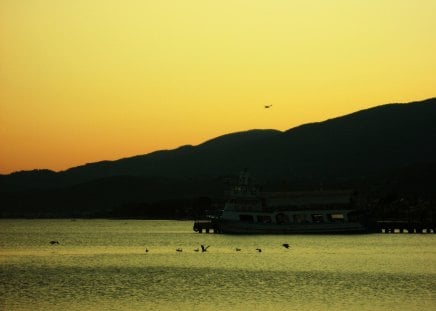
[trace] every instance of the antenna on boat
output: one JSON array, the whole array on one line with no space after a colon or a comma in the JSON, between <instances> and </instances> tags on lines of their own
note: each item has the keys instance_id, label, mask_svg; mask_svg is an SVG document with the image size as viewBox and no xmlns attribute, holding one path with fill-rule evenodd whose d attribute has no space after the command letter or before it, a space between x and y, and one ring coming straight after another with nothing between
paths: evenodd
<instances>
[{"instance_id":1,"label":"antenna on boat","mask_svg":"<svg viewBox=\"0 0 436 311\"><path fill-rule=\"evenodd\" d=\"M249 175L248 170L247 168L243 168L245 169L240 173L239 180L239 184L242 185L246 186L249 185L250 178Z\"/></svg>"}]
</instances>

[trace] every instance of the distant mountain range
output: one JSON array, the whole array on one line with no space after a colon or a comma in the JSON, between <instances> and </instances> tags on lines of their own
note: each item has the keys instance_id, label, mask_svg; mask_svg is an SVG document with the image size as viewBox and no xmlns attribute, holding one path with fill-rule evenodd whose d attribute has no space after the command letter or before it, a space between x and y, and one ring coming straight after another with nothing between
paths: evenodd
<instances>
[{"instance_id":1,"label":"distant mountain range","mask_svg":"<svg viewBox=\"0 0 436 311\"><path fill-rule=\"evenodd\" d=\"M393 178L401 179L400 172L416 173L415 179L435 171L436 164L436 98L405 104L386 104L322 122L307 124L282 132L275 130L252 130L224 135L210 140L197 146L183 146L173 150L164 150L114 161L92 163L59 172L44 170L24 171L0 176L0 194L5 202L16 206L16 198L31 195L40 198L47 192L52 199L55 192L64 201L69 196L77 204L81 204L80 198L92 205L92 197L97 205L104 201L110 206L136 200L154 200L193 195L215 195L223 189L222 182L246 167L260 183L272 187L319 187L323 185L349 185L377 183ZM436 178L428 175L423 183Z\"/></svg>"}]
</instances>

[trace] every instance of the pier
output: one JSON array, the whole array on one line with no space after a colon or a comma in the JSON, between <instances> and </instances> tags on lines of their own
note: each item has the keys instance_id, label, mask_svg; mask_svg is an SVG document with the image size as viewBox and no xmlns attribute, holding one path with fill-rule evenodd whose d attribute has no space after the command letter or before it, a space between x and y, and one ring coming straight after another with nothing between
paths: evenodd
<instances>
[{"instance_id":1,"label":"pier","mask_svg":"<svg viewBox=\"0 0 436 311\"><path fill-rule=\"evenodd\" d=\"M387 233L434 233L436 232L436 223L413 222L411 221L391 220L386 221L377 221L375 225L376 232Z\"/></svg>"},{"instance_id":2,"label":"pier","mask_svg":"<svg viewBox=\"0 0 436 311\"><path fill-rule=\"evenodd\" d=\"M196 232L201 233L203 233L203 229L206 233L210 233L212 230L213 232L214 233L220 233L220 231L219 227L217 223L210 220L199 220L194 222L193 230Z\"/></svg>"},{"instance_id":3,"label":"pier","mask_svg":"<svg viewBox=\"0 0 436 311\"><path fill-rule=\"evenodd\" d=\"M420 234L432 234L436 233L436 223L432 222L417 222L413 221L393 220L385 220L381 221L377 221L369 228L369 232L388 233L407 233L411 234L415 233ZM198 220L194 222L193 229L194 232L203 233L203 232L208 233L221 233L218 223L211 220Z\"/></svg>"}]
</instances>

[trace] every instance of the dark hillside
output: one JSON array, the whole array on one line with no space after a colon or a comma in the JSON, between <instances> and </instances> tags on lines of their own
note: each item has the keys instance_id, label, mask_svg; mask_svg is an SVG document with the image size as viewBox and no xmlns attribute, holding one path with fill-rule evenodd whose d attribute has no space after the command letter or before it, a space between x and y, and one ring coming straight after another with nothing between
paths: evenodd
<instances>
[{"instance_id":1,"label":"dark hillside","mask_svg":"<svg viewBox=\"0 0 436 311\"><path fill-rule=\"evenodd\" d=\"M225 180L247 167L260 183L270 190L303 188L312 189L321 187L356 188L376 193L412 193L416 196L430 197L436 187L435 165L436 153L436 98L424 101L405 104L389 104L364 110L322 122L303 125L284 132L273 130L253 130L220 136L197 146L185 146L172 150L164 150L114 161L91 163L59 172L39 170L0 175L0 211L5 215L27 215L33 210L37 216L40 212L50 210L50 215L66 215L74 211L81 215L112 215L116 209L119 216L123 214L123 206L135 206L155 202L166 200L166 209L171 204L188 206L188 201L178 202L176 198L215 198L223 192ZM147 213L134 212L146 217Z\"/></svg>"}]
</instances>

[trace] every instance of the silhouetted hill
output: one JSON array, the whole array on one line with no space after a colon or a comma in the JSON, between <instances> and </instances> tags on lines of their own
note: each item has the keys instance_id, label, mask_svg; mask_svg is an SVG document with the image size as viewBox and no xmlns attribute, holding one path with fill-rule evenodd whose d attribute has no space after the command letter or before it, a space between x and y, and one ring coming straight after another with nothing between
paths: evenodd
<instances>
[{"instance_id":1,"label":"silhouetted hill","mask_svg":"<svg viewBox=\"0 0 436 311\"><path fill-rule=\"evenodd\" d=\"M367 187L371 184L382 184L389 180L396 180L405 185L406 180L403 176L416 176L415 171L422 171L422 167L429 167L434 171L436 155L436 98L407 104L389 104L364 110L322 122L307 124L282 132L275 130L252 130L224 135L205 142L197 146L185 146L172 150L164 150L114 161L105 161L83 165L60 172L41 170L18 172L8 175L0 175L0 182L2 201L10 205L17 206L18 202L52 202L58 200L60 205L95 206L102 208L111 208L132 202L143 202L180 197L216 195L222 188L223 181L246 167L258 181L268 187L282 187L357 186ZM430 175L419 182L423 185L435 184L435 175ZM426 189L431 187L418 188L408 184L409 189Z\"/></svg>"},{"instance_id":2,"label":"silhouetted hill","mask_svg":"<svg viewBox=\"0 0 436 311\"><path fill-rule=\"evenodd\" d=\"M386 171L408 166L417 162L423 162L434 161L436 153L436 98L425 101L407 104L390 104L361 111L345 116L318 123L304 125L287 131L276 140L270 141L269 149L274 149L273 154L277 156L275 163L281 163L275 167L279 172L284 167L297 176L307 177L311 175L320 178L351 178L376 174Z\"/></svg>"},{"instance_id":3,"label":"silhouetted hill","mask_svg":"<svg viewBox=\"0 0 436 311\"><path fill-rule=\"evenodd\" d=\"M243 167L247 157L241 157L241 153L245 150L247 145L259 143L271 136L276 135L280 131L270 130L251 130L246 132L229 134L213 139L195 147L191 146L183 146L173 150L164 150L158 151L145 155L136 156L115 161L107 161L89 164L71 169L60 173L64 182L72 184L98 178L121 175L150 176L154 177L177 178L189 178L201 176L215 177L224 173L239 171Z\"/></svg>"}]
</instances>

